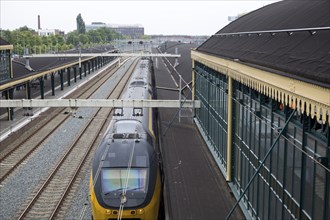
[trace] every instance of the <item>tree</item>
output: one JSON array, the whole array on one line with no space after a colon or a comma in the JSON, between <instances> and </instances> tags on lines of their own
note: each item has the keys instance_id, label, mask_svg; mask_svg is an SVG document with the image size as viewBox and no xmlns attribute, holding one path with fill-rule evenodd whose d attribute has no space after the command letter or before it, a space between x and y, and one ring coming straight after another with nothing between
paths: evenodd
<instances>
[{"instance_id":1,"label":"tree","mask_svg":"<svg viewBox=\"0 0 330 220\"><path fill-rule=\"evenodd\" d=\"M78 35L77 31L71 32L72 37L69 34L69 41L67 45L63 36L57 35L59 34L47 36L38 36L38 33L34 30L25 26L14 30L13 31L0 29L1 37L7 41L14 46L13 52L22 55L28 48L29 53L44 53L48 52L52 49L57 51L63 49L69 48L67 49L73 48L72 42L77 45L79 42Z\"/></svg>"},{"instance_id":2,"label":"tree","mask_svg":"<svg viewBox=\"0 0 330 220\"><path fill-rule=\"evenodd\" d=\"M67 34L66 41L67 44L71 44L75 46L78 45L79 41L77 31L72 31L74 32L70 32Z\"/></svg>"},{"instance_id":3,"label":"tree","mask_svg":"<svg viewBox=\"0 0 330 220\"><path fill-rule=\"evenodd\" d=\"M78 38L80 43L83 44L87 44L89 41L89 37L88 39L87 35L83 34L79 34Z\"/></svg>"},{"instance_id":4,"label":"tree","mask_svg":"<svg viewBox=\"0 0 330 220\"><path fill-rule=\"evenodd\" d=\"M95 30L91 30L87 32L87 34L90 40L89 41L94 44L100 43L102 39L102 38L99 32Z\"/></svg>"},{"instance_id":5,"label":"tree","mask_svg":"<svg viewBox=\"0 0 330 220\"><path fill-rule=\"evenodd\" d=\"M47 45L49 44L48 37L47 36L43 36L41 37L42 43L42 44Z\"/></svg>"},{"instance_id":6,"label":"tree","mask_svg":"<svg viewBox=\"0 0 330 220\"><path fill-rule=\"evenodd\" d=\"M11 31L7 30L1 30L3 29L0 30L1 34L1 38L2 38L7 41L10 42L12 42L13 41L12 36L12 35Z\"/></svg>"},{"instance_id":7,"label":"tree","mask_svg":"<svg viewBox=\"0 0 330 220\"><path fill-rule=\"evenodd\" d=\"M61 45L65 44L64 38L62 36L58 35L56 35L57 41L57 43Z\"/></svg>"},{"instance_id":8,"label":"tree","mask_svg":"<svg viewBox=\"0 0 330 220\"><path fill-rule=\"evenodd\" d=\"M79 13L76 19L77 25L77 30L79 34L85 34L86 30L85 28L85 24L80 13Z\"/></svg>"}]
</instances>

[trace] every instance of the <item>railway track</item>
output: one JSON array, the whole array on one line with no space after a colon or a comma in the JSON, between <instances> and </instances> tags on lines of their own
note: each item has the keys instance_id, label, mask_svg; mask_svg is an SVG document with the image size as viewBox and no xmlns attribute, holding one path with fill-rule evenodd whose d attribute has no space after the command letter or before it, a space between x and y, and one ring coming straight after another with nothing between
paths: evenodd
<instances>
[{"instance_id":1,"label":"railway track","mask_svg":"<svg viewBox=\"0 0 330 220\"><path fill-rule=\"evenodd\" d=\"M64 202L74 185L79 183L78 177L80 172L83 172L82 167L91 160L90 156L92 151L95 150L100 131L104 129L106 126L112 110L111 108L99 108L96 113L92 116L88 123L80 132L77 137L58 163L47 179L31 198L26 207L18 219L34 219L45 218L49 219L58 218L63 218L63 216L67 207L63 207ZM118 98L125 87L126 84L135 67L137 60L131 66L126 74L123 75L120 81L107 97L113 99ZM70 202L64 203L69 204Z\"/></svg>"},{"instance_id":2,"label":"railway track","mask_svg":"<svg viewBox=\"0 0 330 220\"><path fill-rule=\"evenodd\" d=\"M12 143L7 146L6 149L2 150L0 154L0 184L20 165L37 149L44 143L47 138L63 124L70 116L70 114L64 114L71 110L67 108L57 108L55 109L50 109L45 113L46 117L41 120L38 124L34 126L26 132L21 132L24 134L18 138ZM93 95L97 89L105 83L115 72L118 68L116 63L108 68L102 76L94 78L92 83L90 83L83 88L70 95L68 98L77 98L86 99ZM3 145L7 145L6 143Z\"/></svg>"}]
</instances>

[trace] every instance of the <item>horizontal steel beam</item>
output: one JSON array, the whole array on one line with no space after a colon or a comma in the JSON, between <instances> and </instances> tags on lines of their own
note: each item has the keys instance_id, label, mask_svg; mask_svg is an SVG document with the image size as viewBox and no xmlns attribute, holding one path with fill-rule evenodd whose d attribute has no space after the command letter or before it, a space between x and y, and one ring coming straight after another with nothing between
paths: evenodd
<instances>
[{"instance_id":1,"label":"horizontal steel beam","mask_svg":"<svg viewBox=\"0 0 330 220\"><path fill-rule=\"evenodd\" d=\"M0 100L0 108L17 107L21 108L43 107L70 107L74 108L79 107L125 107L150 108L178 108L182 107L187 108L200 108L200 101L194 100L188 100L180 102L179 100L134 100L112 99L28 99L22 99L20 100Z\"/></svg>"},{"instance_id":2,"label":"horizontal steel beam","mask_svg":"<svg viewBox=\"0 0 330 220\"><path fill-rule=\"evenodd\" d=\"M81 53L83 54L76 53L70 54L62 53L58 53L56 54L34 54L26 55L22 56L25 58L40 57L181 57L181 55L179 54L156 53Z\"/></svg>"},{"instance_id":3,"label":"horizontal steel beam","mask_svg":"<svg viewBox=\"0 0 330 220\"><path fill-rule=\"evenodd\" d=\"M271 33L271 34L287 32L289 33L305 31L309 31L312 33L317 32L315 31L330 30L330 27L326 26L328 27L317 27L307 28L289 29L273 30L255 31L240 32L222 33L215 34L212 36L221 36L236 35L253 34Z\"/></svg>"}]
</instances>

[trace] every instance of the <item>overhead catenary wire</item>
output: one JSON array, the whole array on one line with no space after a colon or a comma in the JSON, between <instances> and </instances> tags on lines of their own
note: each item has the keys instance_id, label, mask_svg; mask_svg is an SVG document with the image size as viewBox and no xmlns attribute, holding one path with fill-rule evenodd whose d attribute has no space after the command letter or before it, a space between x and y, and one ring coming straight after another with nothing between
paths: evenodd
<instances>
[{"instance_id":1,"label":"overhead catenary wire","mask_svg":"<svg viewBox=\"0 0 330 220\"><path fill-rule=\"evenodd\" d=\"M180 87L179 91L180 101L181 101L179 109L176 112L172 118L170 122L166 128L163 134L163 136L165 136L168 130L172 124L179 113L180 113L180 116L178 117L181 117L181 110L184 104L187 100L187 98L190 92L192 94L193 87L191 87L190 88L189 83L186 82L181 75L176 69L176 67L172 65L170 61L169 61L166 56L165 59L170 65L174 71L179 77L180 81ZM188 88L189 89L189 93L185 96L184 94L184 99L182 102L181 95L182 91L183 93L183 89L181 88L181 84L182 80L185 84L184 88ZM164 53L158 48L157 48L160 53ZM178 83L176 82L175 82L176 84ZM171 72L170 74L172 75Z\"/></svg>"},{"instance_id":2,"label":"overhead catenary wire","mask_svg":"<svg viewBox=\"0 0 330 220\"><path fill-rule=\"evenodd\" d=\"M135 148L136 142L135 140L133 143L132 149L130 155L129 161L128 162L127 171L126 171L127 173L125 181L125 186L123 187L122 196L120 203L119 212L118 211L118 216L117 220L121 220L122 219L123 211L126 201L126 196L128 185L129 178L132 165Z\"/></svg>"}]
</instances>

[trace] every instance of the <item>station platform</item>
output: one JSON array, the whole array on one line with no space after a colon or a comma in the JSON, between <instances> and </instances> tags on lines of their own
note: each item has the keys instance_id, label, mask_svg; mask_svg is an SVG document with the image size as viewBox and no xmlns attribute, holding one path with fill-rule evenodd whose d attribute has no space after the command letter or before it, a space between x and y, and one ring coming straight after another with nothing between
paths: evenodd
<instances>
[{"instance_id":1,"label":"station platform","mask_svg":"<svg viewBox=\"0 0 330 220\"><path fill-rule=\"evenodd\" d=\"M165 210L167 219L173 219L177 220L190 219L200 220L205 219L225 219L225 218L236 201L233 196L230 189L195 125L191 117L182 118L180 124L177 117L170 126L170 123L179 109L159 109L160 129L160 138L165 178ZM168 64L163 58L156 61L154 57L154 66L157 61L155 69L155 78L157 87L177 88L174 82L176 77ZM191 80L191 66L188 68L190 56L183 56L179 59L180 63L177 69L183 71L179 73L188 81ZM158 99L178 99L179 92L161 89L157 89L157 95ZM186 44L179 44L171 47L179 47L180 54L186 54L192 45ZM230 219L246 219L238 206ZM171 48L169 43L166 48ZM173 51L165 51L169 53Z\"/></svg>"},{"instance_id":2,"label":"station platform","mask_svg":"<svg viewBox=\"0 0 330 220\"><path fill-rule=\"evenodd\" d=\"M33 108L32 110L19 108L14 109L14 120L8 120L8 114L6 108L0 108L0 140L1 144L0 147L0 151L3 149L1 145L7 143L1 141L5 140L9 135L17 135L16 131L24 127L23 131L20 132L23 132L30 127L36 122L37 117L41 114L47 114L48 108ZM61 99L67 96L73 92L80 87L84 86L87 82L97 76L105 70L108 67L106 66L100 68L91 74L86 77L83 77L75 82L73 78L70 80L72 85L68 86L66 81L64 84L64 90L60 90L59 80L56 80L55 89L55 95L51 95L51 85L50 80L45 80L45 99ZM26 99L25 89L20 90L15 90L15 99ZM32 88L31 94L33 99L40 99L40 93L39 88ZM111 62L116 62L115 60ZM25 125L29 124L29 126Z\"/></svg>"}]
</instances>

